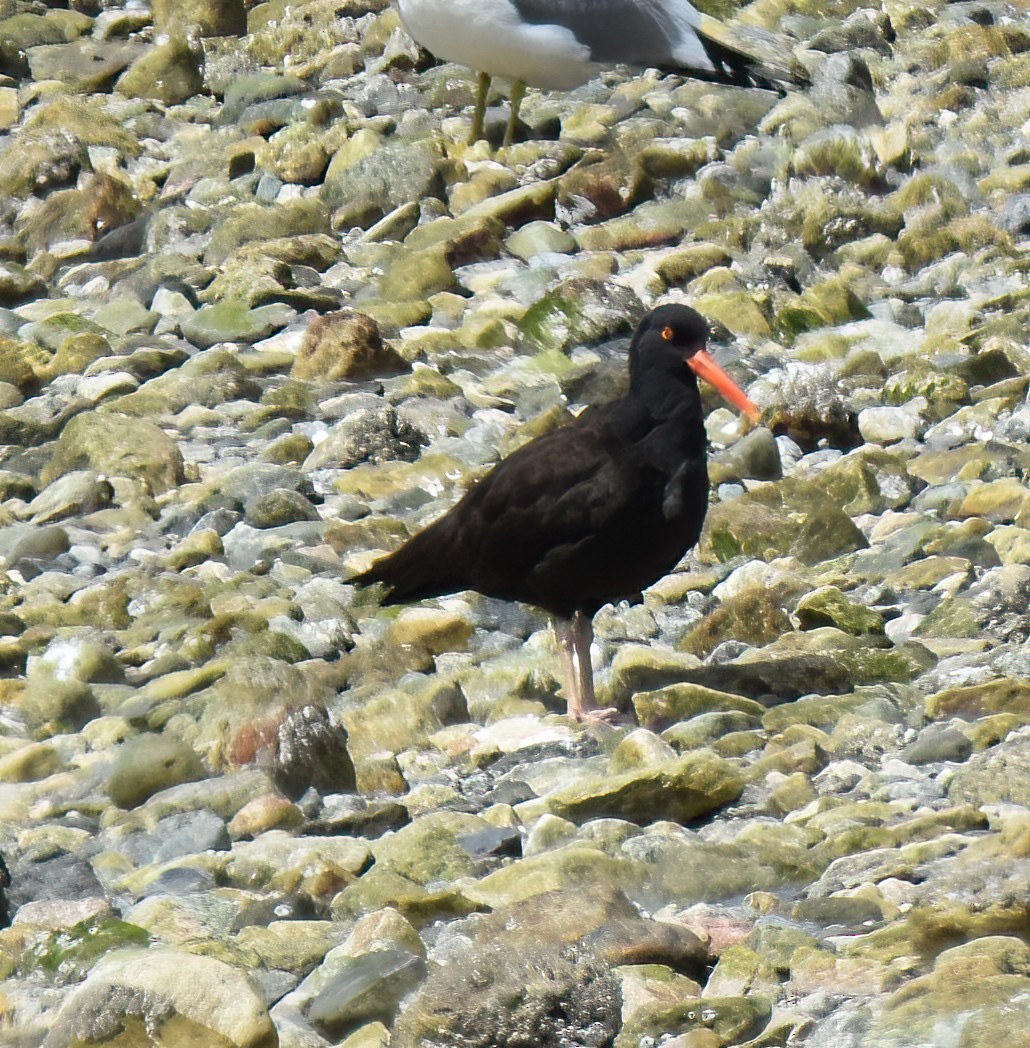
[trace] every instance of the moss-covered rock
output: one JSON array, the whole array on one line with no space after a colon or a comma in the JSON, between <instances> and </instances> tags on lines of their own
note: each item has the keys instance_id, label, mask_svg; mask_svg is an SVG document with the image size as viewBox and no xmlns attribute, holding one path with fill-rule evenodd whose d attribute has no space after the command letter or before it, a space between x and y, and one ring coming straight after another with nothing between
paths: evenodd
<instances>
[{"instance_id":1,"label":"moss-covered rock","mask_svg":"<svg viewBox=\"0 0 1030 1048\"><path fill-rule=\"evenodd\" d=\"M740 696L717 691L697 684L681 683L669 685L658 690L638 693L633 696L633 705L640 722L650 728L657 729L712 713L735 712L758 720L762 715L765 709L758 703Z\"/></svg>"},{"instance_id":2,"label":"moss-covered rock","mask_svg":"<svg viewBox=\"0 0 1030 1048\"><path fill-rule=\"evenodd\" d=\"M1004 678L980 684L946 689L929 696L926 701L926 714L937 721L959 717L965 720L972 720L996 714L1014 714L1026 720L1030 719L1030 682Z\"/></svg>"},{"instance_id":3,"label":"moss-covered rock","mask_svg":"<svg viewBox=\"0 0 1030 1048\"><path fill-rule=\"evenodd\" d=\"M64 427L51 458L42 473L44 483L48 483L73 470L88 468L110 475L128 477L138 481L151 494L158 494L178 485L184 478L182 457L175 442L151 422L120 415L90 413L77 415Z\"/></svg>"},{"instance_id":4,"label":"moss-covered rock","mask_svg":"<svg viewBox=\"0 0 1030 1048\"><path fill-rule=\"evenodd\" d=\"M200 36L212 36L241 35L247 31L246 5L243 0L153 0L153 16L155 29L159 32L175 35L194 33Z\"/></svg>"},{"instance_id":5,"label":"moss-covered rock","mask_svg":"<svg viewBox=\"0 0 1030 1048\"><path fill-rule=\"evenodd\" d=\"M156 44L145 54L136 59L120 77L115 87L116 92L130 97L153 99L167 105L179 104L199 92L203 85L203 55L190 47L183 37L176 36L163 43ZM182 33L182 24L177 24L176 31Z\"/></svg>"},{"instance_id":6,"label":"moss-covered rock","mask_svg":"<svg viewBox=\"0 0 1030 1048\"><path fill-rule=\"evenodd\" d=\"M808 629L831 626L854 635L883 634L883 620L879 613L849 600L840 590L832 586L824 586L806 594L798 601L793 614L801 629Z\"/></svg>"},{"instance_id":7,"label":"moss-covered rock","mask_svg":"<svg viewBox=\"0 0 1030 1048\"><path fill-rule=\"evenodd\" d=\"M177 740L161 735L144 734L129 740L120 746L106 789L113 803L123 808L135 808L159 791L181 783L195 781L205 776L204 766L192 748Z\"/></svg>"},{"instance_id":8,"label":"moss-covered rock","mask_svg":"<svg viewBox=\"0 0 1030 1048\"><path fill-rule=\"evenodd\" d=\"M643 313L643 306L629 289L593 280L574 279L559 285L528 309L519 323L519 329L527 345L539 351L568 351L574 346L592 344L620 334L627 334Z\"/></svg>"},{"instance_id":9,"label":"moss-covered rock","mask_svg":"<svg viewBox=\"0 0 1030 1048\"><path fill-rule=\"evenodd\" d=\"M593 818L623 818L640 824L660 819L687 822L737 798L744 784L730 765L709 753L696 753L671 761L600 779L583 781L559 791L548 798L549 809L561 817L576 821Z\"/></svg>"},{"instance_id":10,"label":"moss-covered rock","mask_svg":"<svg viewBox=\"0 0 1030 1048\"><path fill-rule=\"evenodd\" d=\"M776 557L790 555L807 564L814 564L866 546L866 539L846 514L814 484L804 481L788 480L749 493L728 503L720 503L710 509L698 548L699 558L707 562L729 560L742 554L752 558L770 560Z\"/></svg>"}]
</instances>

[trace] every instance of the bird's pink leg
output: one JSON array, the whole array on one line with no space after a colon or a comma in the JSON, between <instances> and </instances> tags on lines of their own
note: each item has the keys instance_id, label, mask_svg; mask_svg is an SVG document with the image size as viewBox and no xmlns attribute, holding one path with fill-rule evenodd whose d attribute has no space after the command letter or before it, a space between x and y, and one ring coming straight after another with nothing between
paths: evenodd
<instances>
[{"instance_id":1,"label":"bird's pink leg","mask_svg":"<svg viewBox=\"0 0 1030 1048\"><path fill-rule=\"evenodd\" d=\"M617 716L618 711L614 708L598 709L594 691L590 649L593 637L591 619L577 611L571 620L555 620L554 628L562 663L567 703L567 715L574 721L600 721L609 722Z\"/></svg>"}]
</instances>

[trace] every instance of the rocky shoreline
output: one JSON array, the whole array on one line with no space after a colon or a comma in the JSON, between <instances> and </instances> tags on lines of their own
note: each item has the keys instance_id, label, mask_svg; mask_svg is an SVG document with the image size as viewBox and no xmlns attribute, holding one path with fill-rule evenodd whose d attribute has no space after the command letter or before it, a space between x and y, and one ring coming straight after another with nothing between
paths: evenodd
<instances>
[{"instance_id":1,"label":"rocky shoreline","mask_svg":"<svg viewBox=\"0 0 1030 1048\"><path fill-rule=\"evenodd\" d=\"M756 0L739 18L791 36L813 83L785 96L617 71L568 94L527 94L522 142L497 150L505 114L490 113L491 144L465 145L475 77L420 53L383 0L157 0L146 6L0 0L0 922L0 1045L10 1048L202 1044L254 1048L515 1048L521 1046L900 1048L1026 1044L1030 974L1030 454L1029 450L1030 29L1024 8L1000 1L858 6L838 0ZM544 615L470 594L389 610L345 580L438 514L501 455L623 388L627 333L656 301L688 301L713 322L713 351L764 412L757 430L710 400L712 503L700 546L637 604L601 609L595 624L599 691L633 724L579 728L560 715L558 661Z\"/></svg>"}]
</instances>

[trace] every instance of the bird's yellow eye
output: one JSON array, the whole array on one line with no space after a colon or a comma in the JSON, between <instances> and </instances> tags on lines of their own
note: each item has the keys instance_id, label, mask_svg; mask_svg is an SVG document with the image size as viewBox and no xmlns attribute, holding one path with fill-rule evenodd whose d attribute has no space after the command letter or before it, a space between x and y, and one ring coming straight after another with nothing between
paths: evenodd
<instances>
[{"instance_id":1,"label":"bird's yellow eye","mask_svg":"<svg viewBox=\"0 0 1030 1048\"><path fill-rule=\"evenodd\" d=\"M663 340L668 341L672 341L674 338L674 331L672 327L666 326L661 330L660 334Z\"/></svg>"}]
</instances>

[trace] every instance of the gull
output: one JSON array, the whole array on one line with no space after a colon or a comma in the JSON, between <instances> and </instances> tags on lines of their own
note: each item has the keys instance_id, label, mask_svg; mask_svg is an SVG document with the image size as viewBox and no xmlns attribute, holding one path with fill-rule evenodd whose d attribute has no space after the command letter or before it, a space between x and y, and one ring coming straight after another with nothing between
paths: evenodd
<instances>
[{"instance_id":1,"label":"gull","mask_svg":"<svg viewBox=\"0 0 1030 1048\"><path fill-rule=\"evenodd\" d=\"M772 88L775 83L804 82L804 73L793 67L788 44L754 27L731 27L696 10L687 0L398 0L401 20L413 40L437 57L478 70L478 90L469 144L481 138L488 91L494 76L512 81L510 112L503 145L510 145L527 85L548 90L569 90L579 86L610 66L652 67L735 86Z\"/></svg>"}]
</instances>

